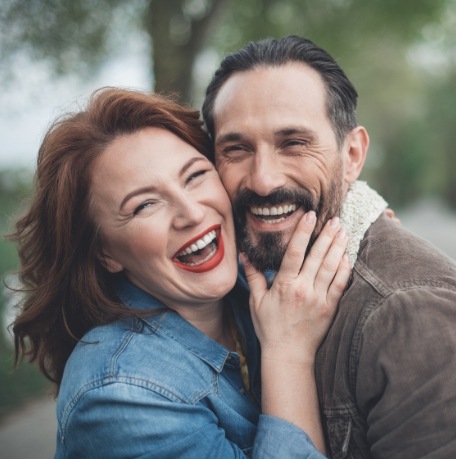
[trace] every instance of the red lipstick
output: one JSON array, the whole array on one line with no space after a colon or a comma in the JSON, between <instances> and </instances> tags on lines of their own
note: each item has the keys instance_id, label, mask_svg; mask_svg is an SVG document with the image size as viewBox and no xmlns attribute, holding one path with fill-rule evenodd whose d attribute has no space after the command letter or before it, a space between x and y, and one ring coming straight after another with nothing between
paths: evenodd
<instances>
[{"instance_id":1,"label":"red lipstick","mask_svg":"<svg viewBox=\"0 0 456 459\"><path fill-rule=\"evenodd\" d=\"M194 238L179 249L173 259L174 264L178 266L181 269L192 272L197 273L201 273L209 271L213 269L220 264L224 257L224 244L220 225L215 225ZM217 242L217 246L214 253L208 260L196 265L191 265L183 263L177 258L177 254L180 253L196 241L201 238L206 234L215 229L217 235L216 238Z\"/></svg>"}]
</instances>

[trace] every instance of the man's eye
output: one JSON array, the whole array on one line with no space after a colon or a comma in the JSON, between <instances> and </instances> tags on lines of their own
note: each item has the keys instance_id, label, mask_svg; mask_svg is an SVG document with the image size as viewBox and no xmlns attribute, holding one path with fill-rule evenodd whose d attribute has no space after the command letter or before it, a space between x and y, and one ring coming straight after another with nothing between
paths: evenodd
<instances>
[{"instance_id":1,"label":"man's eye","mask_svg":"<svg viewBox=\"0 0 456 459\"><path fill-rule=\"evenodd\" d=\"M302 147L306 147L308 144L309 143L302 140L293 139L291 140L287 140L284 144L285 147L297 147L295 146Z\"/></svg>"},{"instance_id":2,"label":"man's eye","mask_svg":"<svg viewBox=\"0 0 456 459\"><path fill-rule=\"evenodd\" d=\"M223 149L222 152L226 153L237 152L241 152L246 150L244 146L240 145L231 145L233 146L228 146Z\"/></svg>"},{"instance_id":3,"label":"man's eye","mask_svg":"<svg viewBox=\"0 0 456 459\"><path fill-rule=\"evenodd\" d=\"M245 158L246 155L248 155L250 150L245 146L243 145L232 145L224 147L218 151L221 158L225 158L228 160L239 160Z\"/></svg>"}]
</instances>

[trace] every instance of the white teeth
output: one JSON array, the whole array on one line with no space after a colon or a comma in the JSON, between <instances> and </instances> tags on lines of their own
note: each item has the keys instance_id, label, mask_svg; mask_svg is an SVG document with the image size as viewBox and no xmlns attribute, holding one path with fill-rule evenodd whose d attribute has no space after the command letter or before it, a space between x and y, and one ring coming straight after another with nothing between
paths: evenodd
<instances>
[{"instance_id":1,"label":"white teeth","mask_svg":"<svg viewBox=\"0 0 456 459\"><path fill-rule=\"evenodd\" d=\"M179 253L178 252L177 256L181 256L188 255L192 253L202 249L208 245L213 242L216 237L216 231L212 230L201 238L196 241L186 248Z\"/></svg>"},{"instance_id":2,"label":"white teeth","mask_svg":"<svg viewBox=\"0 0 456 459\"><path fill-rule=\"evenodd\" d=\"M275 207L277 206L265 207L262 208L258 207L253 207L250 209L253 214L256 215L271 216L282 215L290 212L294 212L297 208L296 204L289 204L291 205L286 205ZM275 219L274 222L278 222Z\"/></svg>"}]
</instances>

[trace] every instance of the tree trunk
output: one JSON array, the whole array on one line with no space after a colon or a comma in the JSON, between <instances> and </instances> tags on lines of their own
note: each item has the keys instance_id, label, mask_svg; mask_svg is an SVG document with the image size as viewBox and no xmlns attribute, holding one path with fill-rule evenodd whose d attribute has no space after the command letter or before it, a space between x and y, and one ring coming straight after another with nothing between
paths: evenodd
<instances>
[{"instance_id":1,"label":"tree trunk","mask_svg":"<svg viewBox=\"0 0 456 459\"><path fill-rule=\"evenodd\" d=\"M210 2L205 13L200 17L191 17L183 11L184 1L172 0L150 0L144 20L145 29L151 38L152 46L152 52L153 72L156 92L177 94L179 100L186 103L192 103L192 76L193 64L203 47L208 31L218 19L228 0L214 0Z\"/></svg>"}]
</instances>

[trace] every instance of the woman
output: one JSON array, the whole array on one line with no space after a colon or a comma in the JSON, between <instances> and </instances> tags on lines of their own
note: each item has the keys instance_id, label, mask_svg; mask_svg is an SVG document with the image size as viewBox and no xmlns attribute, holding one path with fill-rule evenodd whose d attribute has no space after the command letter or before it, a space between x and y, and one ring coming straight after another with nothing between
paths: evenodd
<instances>
[{"instance_id":1,"label":"woman","mask_svg":"<svg viewBox=\"0 0 456 459\"><path fill-rule=\"evenodd\" d=\"M213 165L206 157L210 149L197 114L163 97L116 89L105 89L94 93L85 110L57 121L47 133L39 151L35 196L26 215L18 222L15 236L22 262L21 277L27 297L13 327L18 360L24 355L38 361L44 374L57 384L57 458L147 458L321 457L303 430L323 449L313 375L313 358L330 322L349 275L349 265L345 255L346 237L335 218L323 231L303 266L302 259L316 220L313 213L306 214L301 221L272 287L267 289L264 278L244 260L251 289L251 309L262 351L260 372L259 351L245 300L235 288L237 259L230 203Z\"/></svg>"}]
</instances>

